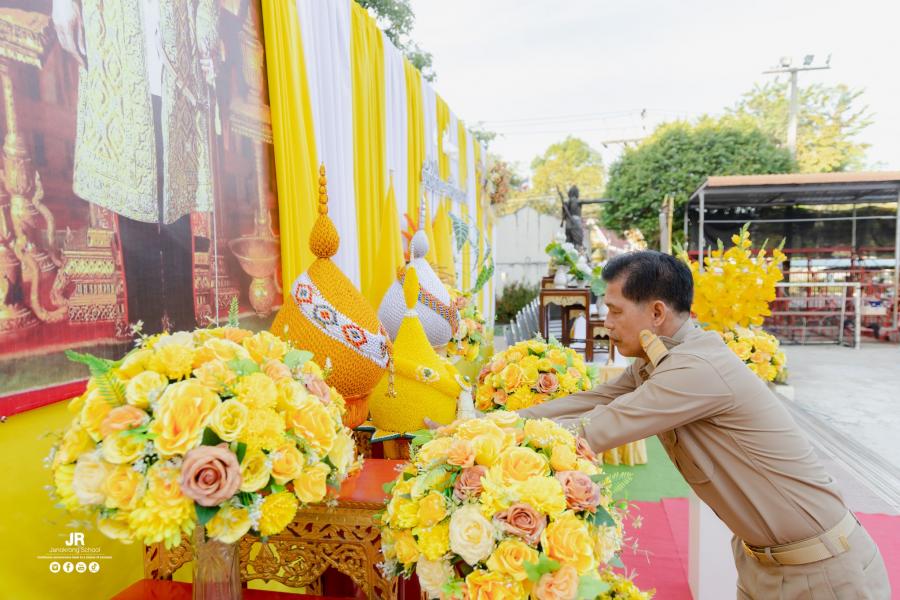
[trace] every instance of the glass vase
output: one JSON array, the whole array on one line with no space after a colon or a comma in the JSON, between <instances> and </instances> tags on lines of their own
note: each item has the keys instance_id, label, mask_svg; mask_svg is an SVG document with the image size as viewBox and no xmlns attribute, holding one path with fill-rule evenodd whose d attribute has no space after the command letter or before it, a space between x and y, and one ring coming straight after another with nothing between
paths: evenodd
<instances>
[{"instance_id":1,"label":"glass vase","mask_svg":"<svg viewBox=\"0 0 900 600\"><path fill-rule=\"evenodd\" d=\"M240 565L238 551L238 543L227 544L212 538L207 538L204 526L197 525L194 530L193 538L194 556L192 596L193 600L240 600L242 595Z\"/></svg>"}]
</instances>

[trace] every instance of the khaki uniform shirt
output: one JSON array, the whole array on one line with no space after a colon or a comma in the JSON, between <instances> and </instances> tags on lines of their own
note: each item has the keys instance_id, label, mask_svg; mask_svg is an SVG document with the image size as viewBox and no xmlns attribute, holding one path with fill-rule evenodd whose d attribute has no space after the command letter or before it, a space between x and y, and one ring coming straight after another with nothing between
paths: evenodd
<instances>
[{"instance_id":1,"label":"khaki uniform shirt","mask_svg":"<svg viewBox=\"0 0 900 600\"><path fill-rule=\"evenodd\" d=\"M579 393L518 412L524 417L548 417L563 425L575 427L598 452L657 434L671 459L699 497L706 502L736 535L752 546L766 547L795 542L816 536L836 525L848 511L831 476L824 470L811 445L780 400L769 389L723 342L718 334L702 330L688 320L672 338L660 337L665 347L649 362L638 358L620 377L591 391Z\"/></svg>"}]
</instances>

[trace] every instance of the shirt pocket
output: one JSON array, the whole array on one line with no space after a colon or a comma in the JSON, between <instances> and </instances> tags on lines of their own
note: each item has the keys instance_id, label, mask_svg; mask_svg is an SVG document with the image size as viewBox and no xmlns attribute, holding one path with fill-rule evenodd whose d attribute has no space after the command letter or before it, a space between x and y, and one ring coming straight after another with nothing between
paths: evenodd
<instances>
[{"instance_id":1,"label":"shirt pocket","mask_svg":"<svg viewBox=\"0 0 900 600\"><path fill-rule=\"evenodd\" d=\"M686 448L686 441L690 437L684 432L672 432L675 439L672 449L672 454L678 468L682 475L689 484L703 484L708 483L715 470L714 464L704 455L700 454L692 455Z\"/></svg>"}]
</instances>

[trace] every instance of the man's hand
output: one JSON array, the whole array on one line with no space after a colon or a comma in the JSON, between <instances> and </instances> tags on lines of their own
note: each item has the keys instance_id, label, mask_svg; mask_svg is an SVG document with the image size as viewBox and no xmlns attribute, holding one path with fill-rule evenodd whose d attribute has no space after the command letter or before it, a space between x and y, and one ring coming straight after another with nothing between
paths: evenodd
<instances>
[{"instance_id":1,"label":"man's hand","mask_svg":"<svg viewBox=\"0 0 900 600\"><path fill-rule=\"evenodd\" d=\"M425 417L423 421L426 428L432 430L437 429L444 426L443 425L427 417ZM475 412L475 418L482 418L485 414L477 410Z\"/></svg>"},{"instance_id":2,"label":"man's hand","mask_svg":"<svg viewBox=\"0 0 900 600\"><path fill-rule=\"evenodd\" d=\"M53 0L51 16L58 40L62 49L74 57L83 68L87 68L86 46L83 20L80 6L76 0Z\"/></svg>"}]
</instances>

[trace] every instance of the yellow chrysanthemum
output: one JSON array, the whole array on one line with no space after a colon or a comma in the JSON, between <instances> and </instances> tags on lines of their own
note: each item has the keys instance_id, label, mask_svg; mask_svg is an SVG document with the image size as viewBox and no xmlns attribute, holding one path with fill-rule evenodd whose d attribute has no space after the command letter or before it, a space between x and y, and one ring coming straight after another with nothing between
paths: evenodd
<instances>
[{"instance_id":1,"label":"yellow chrysanthemum","mask_svg":"<svg viewBox=\"0 0 900 600\"><path fill-rule=\"evenodd\" d=\"M189 535L193 529L195 513L193 501L182 494L179 483L180 469L163 462L157 462L149 468L147 474L148 487L138 507L129 514L129 524L134 534L135 539L141 540L146 545L163 542L168 549L180 544L182 534Z\"/></svg>"},{"instance_id":2,"label":"yellow chrysanthemum","mask_svg":"<svg viewBox=\"0 0 900 600\"><path fill-rule=\"evenodd\" d=\"M288 491L283 491L267 496L263 501L261 507L261 513L259 527L260 534L264 536L272 535L280 532L292 521L299 505L299 501L295 495Z\"/></svg>"}]
</instances>

